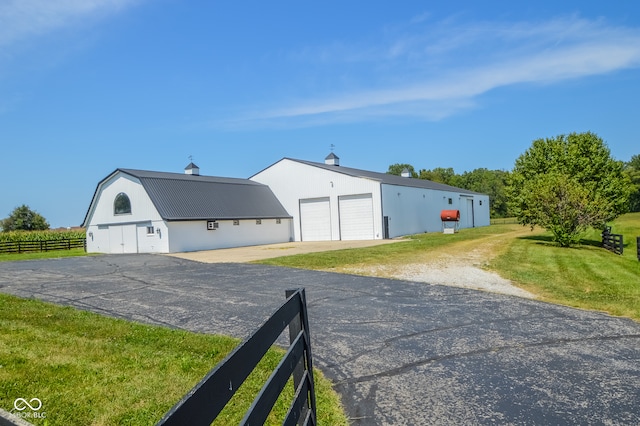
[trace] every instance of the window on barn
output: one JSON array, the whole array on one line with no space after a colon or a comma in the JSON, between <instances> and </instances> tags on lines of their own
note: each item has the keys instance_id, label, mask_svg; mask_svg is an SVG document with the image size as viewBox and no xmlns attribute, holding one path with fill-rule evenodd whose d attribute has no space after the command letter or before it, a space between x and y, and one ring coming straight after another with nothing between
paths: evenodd
<instances>
[{"instance_id":1,"label":"window on barn","mask_svg":"<svg viewBox=\"0 0 640 426\"><path fill-rule=\"evenodd\" d=\"M114 204L114 215L127 214L131 214L131 204L128 196L124 193L120 193L115 197Z\"/></svg>"}]
</instances>

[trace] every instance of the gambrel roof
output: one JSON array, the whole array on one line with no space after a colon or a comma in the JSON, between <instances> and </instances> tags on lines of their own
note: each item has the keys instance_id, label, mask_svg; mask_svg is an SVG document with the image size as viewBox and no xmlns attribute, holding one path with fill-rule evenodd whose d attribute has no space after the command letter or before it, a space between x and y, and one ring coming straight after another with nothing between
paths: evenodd
<instances>
[{"instance_id":1,"label":"gambrel roof","mask_svg":"<svg viewBox=\"0 0 640 426\"><path fill-rule=\"evenodd\" d=\"M85 226L101 185L118 173L123 173L138 179L144 188L161 217L169 221L192 220L251 219L286 218L291 217L278 200L268 186L246 179L193 175L118 168L98 184L84 222Z\"/></svg>"},{"instance_id":2,"label":"gambrel roof","mask_svg":"<svg viewBox=\"0 0 640 426\"><path fill-rule=\"evenodd\" d=\"M349 176L368 179L378 181L383 184L420 188L461 193L462 194L480 194L476 192L424 179L410 178L389 174L346 167L289 158L286 157L281 160L287 160L327 170L333 172L344 174Z\"/></svg>"}]
</instances>

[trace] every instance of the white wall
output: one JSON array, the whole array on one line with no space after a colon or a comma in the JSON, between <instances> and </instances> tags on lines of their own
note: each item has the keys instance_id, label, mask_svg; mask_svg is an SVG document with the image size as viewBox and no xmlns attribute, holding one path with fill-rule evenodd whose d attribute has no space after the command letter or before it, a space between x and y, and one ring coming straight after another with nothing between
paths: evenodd
<instances>
[{"instance_id":1,"label":"white wall","mask_svg":"<svg viewBox=\"0 0 640 426\"><path fill-rule=\"evenodd\" d=\"M488 195L472 194L470 198L461 193L383 184L382 188L383 206L383 215L389 217L389 236L392 238L400 236L426 232L439 232L443 229L440 217L441 210L460 210L461 216L459 224L461 228L476 226L489 226L489 214ZM471 211L468 207L468 199L473 199L473 217L469 216ZM453 204L448 204L450 198ZM479 205L482 199L482 206Z\"/></svg>"},{"instance_id":2,"label":"white wall","mask_svg":"<svg viewBox=\"0 0 640 426\"><path fill-rule=\"evenodd\" d=\"M168 241L163 231L166 230L166 226L138 179L121 172L116 172L115 174L103 182L97 191L94 205L92 206L87 219L87 251L105 253L164 252L168 252ZM131 213L114 215L114 199L121 192L125 193L129 198L131 205ZM147 226L154 226L154 230L161 229L160 234L147 235Z\"/></svg>"},{"instance_id":3,"label":"white wall","mask_svg":"<svg viewBox=\"0 0 640 426\"><path fill-rule=\"evenodd\" d=\"M207 230L207 221L189 221L167 222L169 237L169 252L181 252L256 245L289 242L291 238L291 219L281 219L278 225L275 219L262 219L259 226L254 218L253 220L239 220L239 225L233 225L233 220L218 220L218 230Z\"/></svg>"},{"instance_id":4,"label":"white wall","mask_svg":"<svg viewBox=\"0 0 640 426\"><path fill-rule=\"evenodd\" d=\"M287 159L283 159L252 177L254 181L268 185L284 207L293 217L293 228L295 241L301 241L300 210L299 199L330 197L331 227L331 240L340 240L340 230L338 197L344 195L363 194L372 193L374 224L374 238L383 239L380 190L380 182L363 178L358 178L339 173L339 166L335 166L336 172L308 165Z\"/></svg>"}]
</instances>

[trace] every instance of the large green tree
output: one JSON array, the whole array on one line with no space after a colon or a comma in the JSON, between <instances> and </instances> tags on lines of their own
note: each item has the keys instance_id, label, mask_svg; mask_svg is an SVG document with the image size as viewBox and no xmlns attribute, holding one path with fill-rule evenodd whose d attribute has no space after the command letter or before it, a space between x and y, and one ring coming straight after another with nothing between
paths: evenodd
<instances>
[{"instance_id":1,"label":"large green tree","mask_svg":"<svg viewBox=\"0 0 640 426\"><path fill-rule=\"evenodd\" d=\"M630 204L629 202L630 211L635 212L640 212L640 155L634 155L628 163L626 163L625 172L629 178L632 186L631 187Z\"/></svg>"},{"instance_id":2,"label":"large green tree","mask_svg":"<svg viewBox=\"0 0 640 426\"><path fill-rule=\"evenodd\" d=\"M49 229L49 224L44 217L35 211L31 210L27 205L23 205L14 209L8 217L0 221L0 226L4 232L19 230L45 230Z\"/></svg>"},{"instance_id":3,"label":"large green tree","mask_svg":"<svg viewBox=\"0 0 640 426\"><path fill-rule=\"evenodd\" d=\"M605 142L593 132L559 135L555 138L534 140L529 149L517 159L509 180L508 194L512 211L523 225L538 226L550 230L556 242L565 247L577 243L582 233L589 227L601 229L605 224L628 210L628 201L630 190L629 180L623 172L623 163L612 158Z\"/></svg>"}]
</instances>

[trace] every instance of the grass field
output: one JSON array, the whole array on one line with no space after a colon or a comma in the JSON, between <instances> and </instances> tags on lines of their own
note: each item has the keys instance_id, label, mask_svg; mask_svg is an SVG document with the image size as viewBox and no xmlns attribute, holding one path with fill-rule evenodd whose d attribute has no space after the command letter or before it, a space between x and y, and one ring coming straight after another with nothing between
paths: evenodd
<instances>
[{"instance_id":1,"label":"grass field","mask_svg":"<svg viewBox=\"0 0 640 426\"><path fill-rule=\"evenodd\" d=\"M45 418L27 420L35 424L66 425L148 425L156 422L190 389L237 345L238 340L222 336L206 335L124 321L70 308L0 294L0 408L15 412L13 405L16 398L40 398L44 407L39 411ZM255 396L283 355L283 350L271 350L214 423L219 425L238 424ZM315 371L319 424L332 425L346 425L347 421L342 411L338 396L320 372ZM280 424L293 394L292 385L288 387L271 415L269 424Z\"/></svg>"},{"instance_id":2,"label":"grass field","mask_svg":"<svg viewBox=\"0 0 640 426\"><path fill-rule=\"evenodd\" d=\"M601 248L600 232L594 230L587 234L580 245L572 248L561 248L552 242L550 235L539 230L532 232L527 228L514 224L501 224L483 228L465 229L454 235L445 235L438 233L413 235L407 242L366 248L291 256L265 260L258 263L318 270L358 273L365 271L393 270L406 265L424 262L428 259L445 254L453 256L472 251L482 253L486 258L483 267L497 272L518 286L535 294L542 300L588 309L599 310L640 320L640 263L636 257L636 236L640 236L640 213L626 214L612 223L612 232L624 234L625 251L623 256L616 255Z\"/></svg>"},{"instance_id":3,"label":"grass field","mask_svg":"<svg viewBox=\"0 0 640 426\"><path fill-rule=\"evenodd\" d=\"M519 286L534 293L544 300L576 307L605 311L614 315L626 316L640 321L640 263L636 256L636 236L640 236L640 213L626 214L612 223L612 232L623 234L625 243L624 254L620 256L607 251L601 248L600 232L592 230L587 234L580 245L570 248L561 248L552 242L549 234L515 238L511 244L508 251L494 259L490 266L504 277L512 280Z\"/></svg>"}]
</instances>

